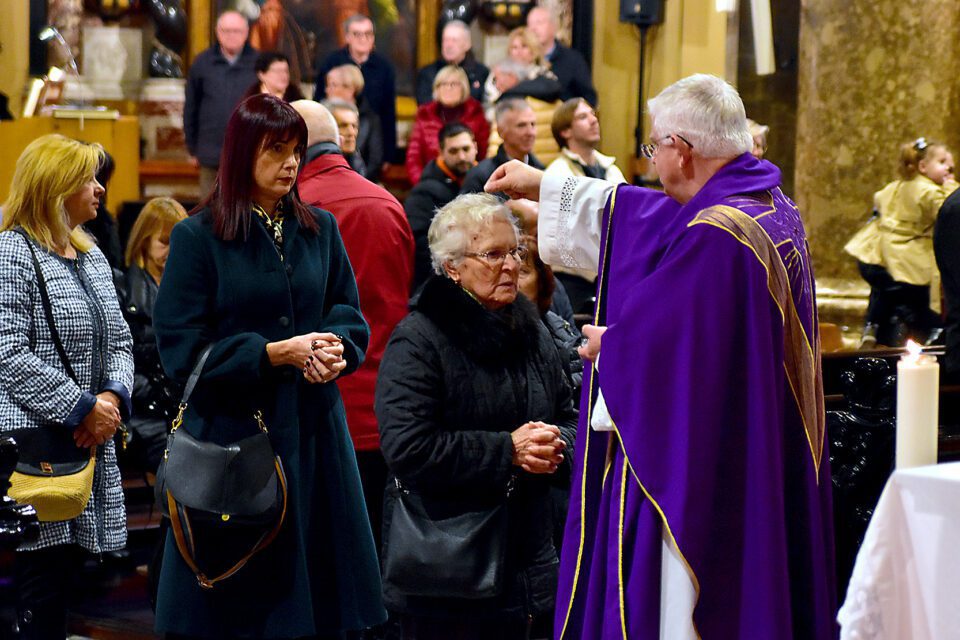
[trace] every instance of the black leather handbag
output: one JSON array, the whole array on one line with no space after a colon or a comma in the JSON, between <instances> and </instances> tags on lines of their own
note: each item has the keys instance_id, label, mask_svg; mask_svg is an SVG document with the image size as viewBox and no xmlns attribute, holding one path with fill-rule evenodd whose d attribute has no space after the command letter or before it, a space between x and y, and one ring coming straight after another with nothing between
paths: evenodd
<instances>
[{"instance_id":1,"label":"black leather handbag","mask_svg":"<svg viewBox=\"0 0 960 640\"><path fill-rule=\"evenodd\" d=\"M384 582L406 596L477 599L495 597L503 591L508 519L508 499L514 487L515 477L510 481L505 495L489 504L470 506L458 497L445 498L413 492L394 480L398 494L394 505L384 555Z\"/></svg>"},{"instance_id":2,"label":"black leather handbag","mask_svg":"<svg viewBox=\"0 0 960 640\"><path fill-rule=\"evenodd\" d=\"M258 428L258 432L237 442L224 446L198 440L181 428L187 404L213 345L202 351L186 385L158 472L155 491L161 510L170 518L171 528L179 551L202 587L210 589L218 582L234 575L256 554L269 545L279 533L285 518L287 503L287 484L281 460L273 450L261 412L257 411L251 418ZM210 547L213 540L229 540L233 535L252 540L252 547L237 561L228 563L228 568L212 578L201 567L197 552L197 540L199 536L210 537L206 546Z\"/></svg>"}]
</instances>

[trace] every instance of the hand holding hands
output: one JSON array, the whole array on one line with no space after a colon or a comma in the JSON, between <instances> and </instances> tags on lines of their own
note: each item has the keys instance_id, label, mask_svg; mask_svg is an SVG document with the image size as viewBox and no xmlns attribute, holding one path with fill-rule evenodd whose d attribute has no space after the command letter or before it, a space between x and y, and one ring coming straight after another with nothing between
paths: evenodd
<instances>
[{"instance_id":1,"label":"hand holding hands","mask_svg":"<svg viewBox=\"0 0 960 640\"><path fill-rule=\"evenodd\" d=\"M305 378L312 383L325 383L334 380L346 367L346 361L343 357L344 348L340 337L331 333L322 333L319 338L312 341L312 353L304 363L303 373Z\"/></svg>"},{"instance_id":2,"label":"hand holding hands","mask_svg":"<svg viewBox=\"0 0 960 640\"><path fill-rule=\"evenodd\" d=\"M559 428L542 422L528 422L510 434L513 441L513 464L520 467L529 473L541 474L554 473L559 465L563 460L563 452L567 444L561 439Z\"/></svg>"}]
</instances>

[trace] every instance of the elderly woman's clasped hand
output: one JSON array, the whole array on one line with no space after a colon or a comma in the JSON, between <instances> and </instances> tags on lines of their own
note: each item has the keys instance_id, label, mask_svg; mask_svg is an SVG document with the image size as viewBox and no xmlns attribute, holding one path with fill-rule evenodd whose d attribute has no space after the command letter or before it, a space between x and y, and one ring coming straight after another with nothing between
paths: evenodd
<instances>
[{"instance_id":1,"label":"elderly woman's clasped hand","mask_svg":"<svg viewBox=\"0 0 960 640\"><path fill-rule=\"evenodd\" d=\"M513 444L513 464L520 467L529 473L540 474L554 473L563 460L563 451L567 445L562 441L559 427L541 422L528 422L510 434Z\"/></svg>"}]
</instances>

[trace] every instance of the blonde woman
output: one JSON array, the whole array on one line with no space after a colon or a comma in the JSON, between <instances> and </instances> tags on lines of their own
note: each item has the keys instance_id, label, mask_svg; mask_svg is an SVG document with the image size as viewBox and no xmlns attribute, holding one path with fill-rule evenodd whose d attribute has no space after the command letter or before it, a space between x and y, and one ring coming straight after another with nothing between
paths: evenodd
<instances>
[{"instance_id":1,"label":"blonde woman","mask_svg":"<svg viewBox=\"0 0 960 640\"><path fill-rule=\"evenodd\" d=\"M29 428L71 430L77 447L97 447L92 495L82 513L68 521L42 522L39 541L19 548L15 561L20 638L65 637L68 598L85 553L98 554L122 548L126 542L126 524L120 478L112 436L129 411L133 369L130 333L121 315L108 261L80 225L95 218L103 188L94 177L104 157L103 149L51 133L30 143L18 159L0 224L0 430ZM63 360L58 354L42 304L34 263L34 254L49 296L52 320L63 346Z\"/></svg>"},{"instance_id":2,"label":"blonde woman","mask_svg":"<svg viewBox=\"0 0 960 640\"><path fill-rule=\"evenodd\" d=\"M358 112L358 127L356 149L364 161L364 168L362 173L368 180L375 181L379 179L384 161L383 152L383 135L379 115L371 108L367 99L362 95L365 85L362 73L356 65L346 64L335 67L328 72L326 78L326 98L345 101L354 105Z\"/></svg>"},{"instance_id":3,"label":"blonde woman","mask_svg":"<svg viewBox=\"0 0 960 640\"><path fill-rule=\"evenodd\" d=\"M187 217L184 207L172 198L163 197L150 200L141 211L131 231L125 254L127 269L118 291L124 315L133 335L135 369L133 397L133 418L128 422L132 436L130 453L142 470L153 473L157 470L165 444L167 427L175 415L178 404L178 392L164 373L158 354L153 326L153 309L168 257L170 236L174 225Z\"/></svg>"},{"instance_id":4,"label":"blonde woman","mask_svg":"<svg viewBox=\"0 0 960 640\"><path fill-rule=\"evenodd\" d=\"M407 146L406 166L409 179L412 184L418 183L424 168L430 161L437 158L440 150L439 133L445 125L455 122L459 122L467 126L473 131L478 148L478 157L485 157L490 133L490 125L485 116L481 103L471 96L469 80L465 71L457 66L449 65L442 68L435 77L432 101L418 108L415 123Z\"/></svg>"}]
</instances>

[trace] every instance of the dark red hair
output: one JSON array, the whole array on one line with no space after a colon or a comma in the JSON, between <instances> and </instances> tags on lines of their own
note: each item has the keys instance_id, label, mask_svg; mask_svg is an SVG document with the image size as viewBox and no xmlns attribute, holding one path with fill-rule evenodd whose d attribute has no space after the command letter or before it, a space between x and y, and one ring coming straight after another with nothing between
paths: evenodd
<instances>
[{"instance_id":1,"label":"dark red hair","mask_svg":"<svg viewBox=\"0 0 960 640\"><path fill-rule=\"evenodd\" d=\"M227 125L217 178L213 189L191 213L209 206L213 217L214 229L217 236L227 241L237 239L247 240L251 222L253 175L256 160L262 150L277 142L297 141L296 149L302 161L306 149L307 129L304 120L289 104L268 94L258 94L243 100L234 111ZM302 228L314 232L319 228L314 216L302 202L295 187L282 199L285 213L296 217Z\"/></svg>"}]
</instances>

